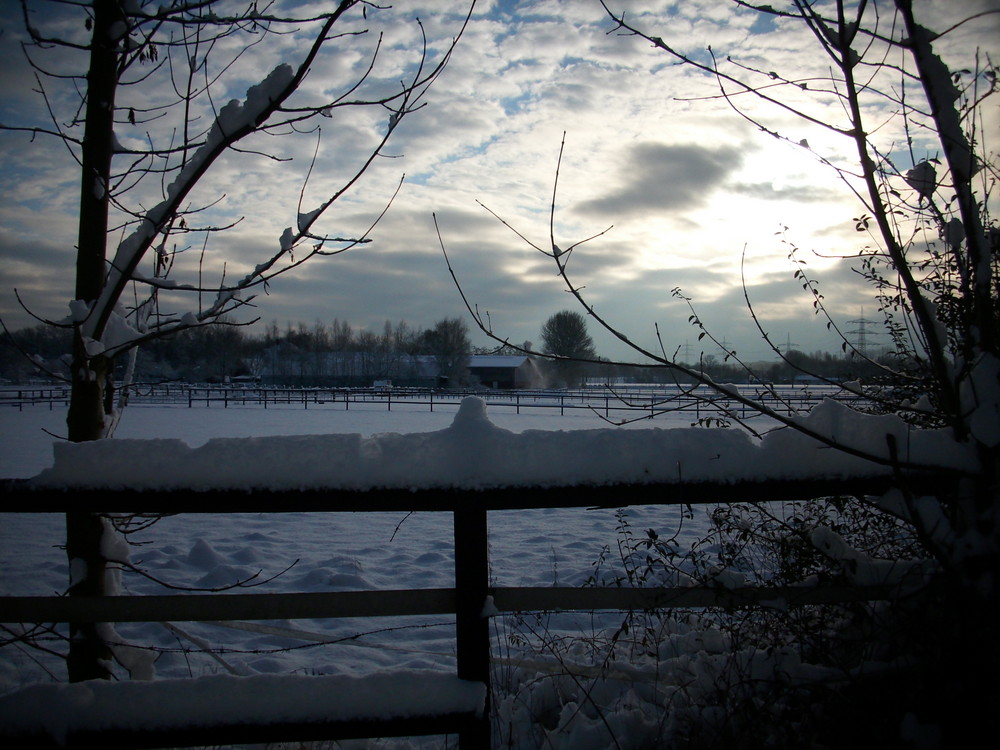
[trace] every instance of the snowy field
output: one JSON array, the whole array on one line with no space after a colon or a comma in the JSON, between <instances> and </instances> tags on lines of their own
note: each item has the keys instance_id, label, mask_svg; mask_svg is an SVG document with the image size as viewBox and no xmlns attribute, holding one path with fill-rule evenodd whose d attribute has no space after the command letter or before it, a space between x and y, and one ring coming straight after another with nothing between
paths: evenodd
<instances>
[{"instance_id":1,"label":"snowy field","mask_svg":"<svg viewBox=\"0 0 1000 750\"><path fill-rule=\"evenodd\" d=\"M689 413L638 421L618 431L588 411L518 413L471 397L451 407L395 403L301 408L130 406L115 440L71 446L58 444L65 413L45 406L0 411L0 477L35 477L36 485L57 487L123 483L129 487L476 487L647 481L757 481L840 476L870 477L889 470L803 434L826 436L864 455L880 456L892 444L904 446L907 462L972 471L975 462L942 430L917 431L895 416L863 414L827 399L797 419L803 430L772 430L756 443L740 430L690 429ZM543 612L493 616L493 700L491 714L495 747L581 749L669 747L679 738L728 731L728 699L762 701L754 691L801 680L804 684L844 678L838 668L802 661L803 653L729 627L756 614L670 610L651 612ZM453 587L455 583L451 513L288 513L276 512L184 515L165 518L131 537L130 566L121 583L123 592L140 595L182 591L325 592ZM453 675L456 667L453 616L244 622L120 624L106 639L133 678L210 678L178 689L210 692L225 675L257 677L241 687L289 674L294 682L322 675L342 689L346 678L371 676L381 684L408 673ZM704 577L728 587L743 585L741 567L715 567L726 541L711 533L711 505L614 508L629 498L606 497L609 508L545 509L489 513L491 581L498 586L676 585ZM50 595L65 592L68 576L61 514L0 513L0 595ZM65 630L23 633L42 649L22 645L16 625L0 650L0 696L31 683L64 682L63 650ZM858 569L856 552L830 534L822 538L861 575L902 576L908 569L877 559ZM45 710L49 700L20 696L2 703L11 718ZM439 738L340 745L345 747L434 748L447 746ZM656 530L659 560L648 562L647 529ZM766 514L796 513L795 504L768 503ZM766 611L748 629L768 628ZM139 727L149 729L149 714L142 711ZM66 705L85 705L76 691ZM150 444L128 439L173 438Z\"/></svg>"},{"instance_id":2,"label":"snowy field","mask_svg":"<svg viewBox=\"0 0 1000 750\"><path fill-rule=\"evenodd\" d=\"M274 579L251 591L258 593L451 587L454 583L451 514L444 513L272 514L189 515L166 518L138 536L130 558L153 577L175 586L215 588L250 579ZM279 622L244 624L153 623L118 626L119 633L130 642L154 649L157 677L183 677L213 674L365 674L390 668L455 670L453 621L441 617ZM343 433L375 434L428 432L448 428L458 408L401 407L394 404L391 412L381 406L342 408L243 408L129 407L117 433L120 438L178 437L193 447L215 437ZM613 575L620 520L614 510L539 510L490 513L491 573L497 585L583 585L594 572L603 548L612 550L601 573ZM65 591L68 569L62 551L62 516L3 513L0 522L0 595L49 595ZM64 430L64 411L41 406L0 412L0 477L29 477L51 465L53 436ZM0 648L0 693L30 682L65 679L60 661L17 646ZM487 415L496 425L515 432L531 429L572 430L608 427L601 419L585 412L519 415L495 408ZM639 534L652 527L665 536L679 529L691 540L706 533L706 507L695 508L694 519L682 519L679 508L637 507L628 510L627 520ZM550 616L529 628L591 635L620 623L621 615L582 613ZM166 593L153 578L126 574L122 586L135 594ZM498 664L510 656L509 639L517 623L496 619ZM636 426L689 426L689 418L682 415L675 421L640 422Z\"/></svg>"}]
</instances>

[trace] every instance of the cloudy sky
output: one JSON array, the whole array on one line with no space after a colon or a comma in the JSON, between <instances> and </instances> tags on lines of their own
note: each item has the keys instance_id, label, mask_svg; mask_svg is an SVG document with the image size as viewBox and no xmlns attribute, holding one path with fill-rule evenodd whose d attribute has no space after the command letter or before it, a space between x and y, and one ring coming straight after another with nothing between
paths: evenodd
<instances>
[{"instance_id":1,"label":"cloudy sky","mask_svg":"<svg viewBox=\"0 0 1000 750\"><path fill-rule=\"evenodd\" d=\"M494 216L493 212L539 247L547 247L552 189L561 141L566 133L555 215L556 243L563 247L608 230L573 253L568 270L597 312L642 345L657 350L656 324L667 350L689 360L714 350L687 321L691 311L671 291L680 287L714 335L749 359L771 359L747 308L741 274L755 314L777 343L808 351L841 349L795 278L788 254L793 245L818 279L833 319L845 330L857 330L859 317L877 319L874 298L848 258L866 244L852 220L863 212L845 184L821 161L850 164L851 142L820 127L738 97L739 105L789 140L783 142L762 132L718 98L716 81L674 62L640 39L619 34L598 0L481 0L448 67L426 97L426 107L404 118L387 149L357 185L323 216L316 231L349 237L363 232L386 203L403 173L406 181L368 246L312 262L272 282L246 316L280 323L346 320L356 327L381 328L386 319L426 328L445 316L468 316L441 254L432 218L435 213L455 272L470 303L488 315L497 334L514 342L539 341L539 329L548 315L574 306L551 259L540 254ZM208 206L199 221L219 226L241 219L229 232L183 237L191 248L177 260L178 281L241 276L268 257L285 227L339 188L385 131L387 110L338 111L315 132L254 141L256 153L232 154L214 167L191 200ZM36 316L64 318L71 298L79 179L71 153L54 138L0 131L0 314L11 329L32 323L12 290ZM608 5L651 34L705 61L709 44L720 61L729 56L755 68L791 79L822 76L828 66L812 37L796 24L772 22L721 0L609 0ZM338 39L316 60L298 103L326 102L367 67L380 31L384 41L367 92L398 85L418 60L421 20L435 58L459 29L469 5L463 0L397 1L394 7L351 20L343 30L370 32ZM9 125L46 124L46 103L17 46L25 36L16 3L1 0L0 121ZM279 63L299 61L307 46L303 36L285 35L251 48L226 74L226 98L238 98ZM988 15L956 29L940 42L945 59L971 68L977 45L997 56L1000 16ZM917 2L926 26L942 30L969 13L997 7L997 0ZM786 85L773 92L805 106L821 121L843 123L843 113L829 101ZM121 126L116 135L125 146L164 136L163 121ZM171 93L162 80L154 86L123 91L118 103L147 107ZM45 89L61 123L73 117L73 91L51 80ZM619 341L590 323L600 355L635 360ZM873 106L870 120L889 144L902 137L898 124ZM64 10L51 30L84 35L82 12ZM73 54L53 53L48 64L59 73L85 69ZM181 312L198 308L197 299L164 295L162 305ZM133 207L158 201L148 185L127 196ZM474 344L490 343L473 329Z\"/></svg>"}]
</instances>

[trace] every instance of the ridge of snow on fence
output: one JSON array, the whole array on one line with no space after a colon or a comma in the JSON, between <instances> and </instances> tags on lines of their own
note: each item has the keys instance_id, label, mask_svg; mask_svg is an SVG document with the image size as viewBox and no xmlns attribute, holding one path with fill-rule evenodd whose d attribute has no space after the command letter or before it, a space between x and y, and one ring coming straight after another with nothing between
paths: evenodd
<instances>
[{"instance_id":1,"label":"ridge of snow on fence","mask_svg":"<svg viewBox=\"0 0 1000 750\"><path fill-rule=\"evenodd\" d=\"M481 397L465 397L451 425L441 431L408 434L288 436L214 439L195 449L175 439L121 440L55 444L55 465L29 481L36 488L229 489L477 489L525 486L566 486L568 478L580 485L755 481L885 476L896 462L963 473L977 471L973 457L944 430L916 430L894 415L863 415L833 400L826 400L796 421L817 439L791 429L774 429L757 442L741 430L709 430L697 428L510 432L491 423ZM830 447L823 439L877 460L868 460ZM890 441L897 446L898 456L891 456Z\"/></svg>"},{"instance_id":2,"label":"ridge of snow on fence","mask_svg":"<svg viewBox=\"0 0 1000 750\"><path fill-rule=\"evenodd\" d=\"M263 675L243 676L211 675L198 678L119 683L98 681L68 684L34 685L0 699L0 724L8 735L49 737L59 746L77 734L107 731L152 733L183 729L210 728L222 724L261 723L320 725L335 722L452 715L464 713L482 716L487 686L442 673L397 671L363 676L319 676Z\"/></svg>"}]
</instances>

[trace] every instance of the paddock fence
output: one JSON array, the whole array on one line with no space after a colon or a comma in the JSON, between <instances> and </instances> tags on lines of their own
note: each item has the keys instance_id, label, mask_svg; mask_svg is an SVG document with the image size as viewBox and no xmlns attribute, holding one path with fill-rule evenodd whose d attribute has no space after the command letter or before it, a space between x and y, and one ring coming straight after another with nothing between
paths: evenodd
<instances>
[{"instance_id":1,"label":"paddock fence","mask_svg":"<svg viewBox=\"0 0 1000 750\"><path fill-rule=\"evenodd\" d=\"M130 385L129 404L186 406L190 408L330 408L347 410L361 408L391 409L403 407L425 410L457 409L463 398L472 394L482 398L490 408L517 413L540 413L564 415L586 409L613 421L653 418L667 412L683 412L696 421L708 417L734 417L747 420L760 412L706 387L686 388L653 385L549 390L442 390L423 388L386 387L358 388L297 388L178 384ZM741 385L740 392L779 414L793 415L807 412L824 398L832 398L856 406L866 400L861 396L830 387ZM27 408L69 406L70 388L52 387L48 388L0 388L0 407Z\"/></svg>"},{"instance_id":2,"label":"paddock fence","mask_svg":"<svg viewBox=\"0 0 1000 750\"><path fill-rule=\"evenodd\" d=\"M251 512L255 513L419 511L451 513L454 521L454 587L324 593L247 594L185 594L165 596L128 596L0 597L0 622L13 623L163 622L439 615L455 615L456 682L467 695L470 685L480 691L474 704L439 706L418 714L392 715L391 708L379 708L374 717L289 717L277 723L260 719L252 706L211 726L192 726L184 720L198 707L180 705L170 722L134 729L143 717L126 717L121 710L112 711L120 723L106 723L97 733L61 717L57 736L42 724L12 728L0 722L0 734L10 746L55 747L152 747L448 734L457 735L462 749L490 747L490 701L491 643L488 617L498 614L537 611L629 611L673 608L787 606L888 599L895 594L889 586L612 588L608 587L493 587L489 578L489 512L535 508L585 508L805 500L817 497L879 495L900 482L900 476L797 481L501 488L467 491L453 489L344 491L340 490L274 491L218 490L198 492L68 489L59 491L33 489L25 480L1 480L9 506L20 512L61 512L88 513L142 510L175 513ZM322 694L329 705L337 705L337 685L322 677L309 677L314 693ZM89 700L114 704L133 682L109 684L108 691ZM910 479L926 493L935 482L922 476ZM159 682L143 683L155 702ZM441 673L432 673L426 679L441 681Z\"/></svg>"}]
</instances>

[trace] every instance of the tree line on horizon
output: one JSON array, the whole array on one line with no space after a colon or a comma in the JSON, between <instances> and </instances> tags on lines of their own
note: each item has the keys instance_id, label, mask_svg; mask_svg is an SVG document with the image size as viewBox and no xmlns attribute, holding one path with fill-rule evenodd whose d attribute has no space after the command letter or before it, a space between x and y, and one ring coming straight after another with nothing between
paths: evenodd
<instances>
[{"instance_id":1,"label":"tree line on horizon","mask_svg":"<svg viewBox=\"0 0 1000 750\"><path fill-rule=\"evenodd\" d=\"M260 329L222 323L197 327L146 343L136 363L137 382L225 382L240 378L278 385L322 386L327 385L367 386L376 380L393 380L400 383L416 378L419 359L433 357L445 384L472 385L466 366L470 354L542 354L538 363L547 376L544 385L577 386L589 379L651 383L686 382L675 373L658 367L626 367L603 359L597 354L582 317L576 313L566 316L564 311L550 317L540 331L542 348L536 352L530 340L515 346L488 347L472 346L465 320L445 317L428 329L386 319L381 331L356 327L337 317L330 324L318 319L312 324L273 321ZM70 336L67 330L43 324L5 332L0 339L0 378L14 384L68 379ZM760 363L756 371L762 381L792 383L799 371L820 372L833 380L852 380L872 374L873 366L857 358L820 351L809 353L791 350L784 361ZM695 365L718 382L736 382L747 377L737 366L708 353ZM568 358L543 364L549 354Z\"/></svg>"},{"instance_id":2,"label":"tree line on horizon","mask_svg":"<svg viewBox=\"0 0 1000 750\"><path fill-rule=\"evenodd\" d=\"M283 329L275 320L258 332L246 326L223 323L195 327L146 343L136 363L136 379L140 382L184 381L189 382L226 382L234 378L264 379L285 384L318 384L322 381L385 379L398 372L404 357L434 356L444 376L462 377L461 369L472 349L466 324L458 318L444 318L428 329L417 328L404 321L386 321L381 331L352 327L349 322L336 318L329 325L318 319L311 325L287 322ZM0 348L0 376L13 382L68 378L70 339L68 331L43 324L13 332L5 331ZM338 358L332 354L352 355Z\"/></svg>"}]
</instances>

